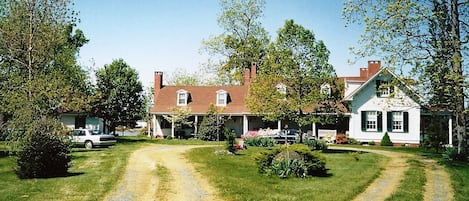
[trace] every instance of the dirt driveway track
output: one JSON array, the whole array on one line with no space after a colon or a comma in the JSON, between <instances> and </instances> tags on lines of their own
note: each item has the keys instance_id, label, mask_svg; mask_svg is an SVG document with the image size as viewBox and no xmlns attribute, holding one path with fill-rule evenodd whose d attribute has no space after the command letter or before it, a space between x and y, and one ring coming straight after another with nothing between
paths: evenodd
<instances>
[{"instance_id":1,"label":"dirt driveway track","mask_svg":"<svg viewBox=\"0 0 469 201\"><path fill-rule=\"evenodd\" d=\"M219 199L214 188L209 185L207 181L203 178L183 156L183 153L190 149L205 146L169 145L150 145L133 152L129 158L128 164L124 175L119 182L116 188L109 193L104 200L107 201L146 201L157 200L180 201L215 201ZM169 186L165 187L163 192L157 192L161 184L157 175L158 168L164 166L169 172ZM164 197L160 196L164 193Z\"/></svg>"}]
</instances>

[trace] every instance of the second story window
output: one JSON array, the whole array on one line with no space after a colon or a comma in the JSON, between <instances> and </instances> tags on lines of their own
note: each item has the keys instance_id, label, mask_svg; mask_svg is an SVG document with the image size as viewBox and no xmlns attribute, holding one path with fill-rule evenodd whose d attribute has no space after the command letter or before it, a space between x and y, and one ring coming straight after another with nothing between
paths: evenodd
<instances>
[{"instance_id":1,"label":"second story window","mask_svg":"<svg viewBox=\"0 0 469 201\"><path fill-rule=\"evenodd\" d=\"M226 106L227 102L227 92L223 90L219 90L218 92L217 90L217 96L216 105L219 106Z\"/></svg>"},{"instance_id":2,"label":"second story window","mask_svg":"<svg viewBox=\"0 0 469 201\"><path fill-rule=\"evenodd\" d=\"M388 81L378 80L376 80L376 91L377 97L388 97L392 92L393 94L393 89L394 89Z\"/></svg>"},{"instance_id":3,"label":"second story window","mask_svg":"<svg viewBox=\"0 0 469 201\"><path fill-rule=\"evenodd\" d=\"M183 106L187 105L188 97L188 92L184 90L178 90L177 93L177 105L179 106Z\"/></svg>"},{"instance_id":4,"label":"second story window","mask_svg":"<svg viewBox=\"0 0 469 201\"><path fill-rule=\"evenodd\" d=\"M285 95L286 95L287 89L286 85L285 85L282 83L278 84L276 86L277 91L282 94Z\"/></svg>"},{"instance_id":5,"label":"second story window","mask_svg":"<svg viewBox=\"0 0 469 201\"><path fill-rule=\"evenodd\" d=\"M330 97L331 93L331 88L330 84L326 83L325 83L321 85L321 91L320 89L321 94L326 95L324 96Z\"/></svg>"}]
</instances>

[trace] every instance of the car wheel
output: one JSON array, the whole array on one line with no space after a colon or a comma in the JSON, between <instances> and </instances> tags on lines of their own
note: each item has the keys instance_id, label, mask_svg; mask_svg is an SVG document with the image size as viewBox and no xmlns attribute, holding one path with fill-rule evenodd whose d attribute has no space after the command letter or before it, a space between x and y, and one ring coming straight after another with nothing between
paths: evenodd
<instances>
[{"instance_id":1,"label":"car wheel","mask_svg":"<svg viewBox=\"0 0 469 201\"><path fill-rule=\"evenodd\" d=\"M86 141L85 143L85 147L86 149L90 149L94 146L93 145L92 141Z\"/></svg>"}]
</instances>

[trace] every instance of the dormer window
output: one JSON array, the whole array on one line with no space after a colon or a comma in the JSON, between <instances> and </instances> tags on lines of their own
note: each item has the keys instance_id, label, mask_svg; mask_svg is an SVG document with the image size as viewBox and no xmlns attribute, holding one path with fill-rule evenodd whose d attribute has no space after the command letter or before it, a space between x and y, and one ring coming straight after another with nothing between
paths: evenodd
<instances>
[{"instance_id":1,"label":"dormer window","mask_svg":"<svg viewBox=\"0 0 469 201\"><path fill-rule=\"evenodd\" d=\"M227 104L227 98L228 100L227 92L223 90L220 90L216 92L217 94L217 98L216 102L217 104L215 105L220 106L226 106Z\"/></svg>"},{"instance_id":2,"label":"dormer window","mask_svg":"<svg viewBox=\"0 0 469 201\"><path fill-rule=\"evenodd\" d=\"M331 88L330 84L326 83L325 83L321 85L321 91L320 89L321 94L326 95L324 96L330 97L331 93Z\"/></svg>"},{"instance_id":3,"label":"dormer window","mask_svg":"<svg viewBox=\"0 0 469 201\"><path fill-rule=\"evenodd\" d=\"M392 92L393 94L393 85L392 87L388 81L378 80L376 80L376 91L377 97L388 97Z\"/></svg>"},{"instance_id":4,"label":"dormer window","mask_svg":"<svg viewBox=\"0 0 469 201\"><path fill-rule=\"evenodd\" d=\"M184 90L183 91L182 89L177 91L177 105L179 106L183 106L187 105L188 99L188 92Z\"/></svg>"},{"instance_id":5,"label":"dormer window","mask_svg":"<svg viewBox=\"0 0 469 201\"><path fill-rule=\"evenodd\" d=\"M287 89L286 85L282 84L284 83L280 83L276 85L276 88L278 92L284 95L286 95Z\"/></svg>"}]
</instances>

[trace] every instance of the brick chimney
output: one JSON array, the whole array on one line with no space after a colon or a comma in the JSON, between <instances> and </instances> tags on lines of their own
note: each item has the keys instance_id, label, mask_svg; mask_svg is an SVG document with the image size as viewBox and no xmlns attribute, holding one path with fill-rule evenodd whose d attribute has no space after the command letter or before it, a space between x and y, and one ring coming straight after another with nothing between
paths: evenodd
<instances>
[{"instance_id":1,"label":"brick chimney","mask_svg":"<svg viewBox=\"0 0 469 201\"><path fill-rule=\"evenodd\" d=\"M381 62L378 60L370 60L372 61L368 61L368 78L371 77L380 71L381 67Z\"/></svg>"},{"instance_id":2,"label":"brick chimney","mask_svg":"<svg viewBox=\"0 0 469 201\"><path fill-rule=\"evenodd\" d=\"M250 78L251 76L250 74L251 72L249 68L246 68L244 74L244 81L243 85L249 85L251 80Z\"/></svg>"},{"instance_id":3,"label":"brick chimney","mask_svg":"<svg viewBox=\"0 0 469 201\"><path fill-rule=\"evenodd\" d=\"M163 72L159 71L156 71L154 74L154 100L155 102L157 97L159 93L159 92L163 86Z\"/></svg>"},{"instance_id":4,"label":"brick chimney","mask_svg":"<svg viewBox=\"0 0 469 201\"><path fill-rule=\"evenodd\" d=\"M368 78L368 69L366 68L360 68L360 78Z\"/></svg>"},{"instance_id":5,"label":"brick chimney","mask_svg":"<svg viewBox=\"0 0 469 201\"><path fill-rule=\"evenodd\" d=\"M250 80L252 81L256 78L257 72L257 65L254 61L251 65L251 75Z\"/></svg>"}]
</instances>

